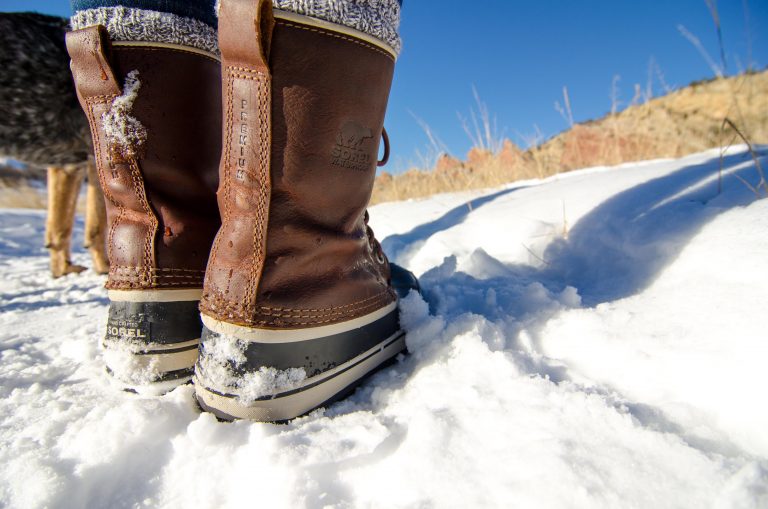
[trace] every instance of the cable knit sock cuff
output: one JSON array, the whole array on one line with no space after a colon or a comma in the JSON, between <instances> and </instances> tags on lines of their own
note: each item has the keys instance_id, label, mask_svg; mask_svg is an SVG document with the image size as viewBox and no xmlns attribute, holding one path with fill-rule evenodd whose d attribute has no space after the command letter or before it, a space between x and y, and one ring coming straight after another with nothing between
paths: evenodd
<instances>
[{"instance_id":1,"label":"cable knit sock cuff","mask_svg":"<svg viewBox=\"0 0 768 509\"><path fill-rule=\"evenodd\" d=\"M216 30L209 24L197 19L168 12L121 6L109 7L96 7L76 11L71 20L72 29L78 29L95 25L104 25L113 41L134 41L168 43L188 46L218 54L218 44ZM398 53L402 47L398 31L401 9L399 0L272 0L273 6L277 9L320 19L354 29L381 40Z\"/></svg>"},{"instance_id":2,"label":"cable knit sock cuff","mask_svg":"<svg viewBox=\"0 0 768 509\"><path fill-rule=\"evenodd\" d=\"M309 16L357 30L380 40L390 46L398 55L402 46L398 31L399 26L402 0L272 0L273 8L284 11ZM220 0L216 0L216 12L218 12Z\"/></svg>"},{"instance_id":3,"label":"cable knit sock cuff","mask_svg":"<svg viewBox=\"0 0 768 509\"><path fill-rule=\"evenodd\" d=\"M217 22L214 6L216 0L71 0L72 12L82 11L106 7L122 7L132 9L139 9L174 14L182 17L195 19L216 28Z\"/></svg>"},{"instance_id":4,"label":"cable knit sock cuff","mask_svg":"<svg viewBox=\"0 0 768 509\"><path fill-rule=\"evenodd\" d=\"M75 12L70 21L73 29L79 29L96 25L105 25L112 41L133 41L178 44L218 54L218 43L216 29L209 25L197 19L180 16L176 14L143 9L123 7L99 7Z\"/></svg>"},{"instance_id":5,"label":"cable knit sock cuff","mask_svg":"<svg viewBox=\"0 0 768 509\"><path fill-rule=\"evenodd\" d=\"M398 32L401 8L399 0L272 0L273 6L277 9L313 17L354 29L381 40L391 47L396 53L400 52L401 42Z\"/></svg>"}]
</instances>

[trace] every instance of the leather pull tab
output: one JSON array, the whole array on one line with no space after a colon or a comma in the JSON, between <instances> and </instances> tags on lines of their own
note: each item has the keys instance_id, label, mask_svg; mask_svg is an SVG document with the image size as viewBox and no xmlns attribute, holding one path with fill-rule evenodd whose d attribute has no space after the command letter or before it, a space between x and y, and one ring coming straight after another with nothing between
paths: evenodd
<instances>
[{"instance_id":1,"label":"leather pull tab","mask_svg":"<svg viewBox=\"0 0 768 509\"><path fill-rule=\"evenodd\" d=\"M271 0L222 0L219 15L219 45L223 58L229 66L240 66L258 70L268 70L268 63L269 51L274 23Z\"/></svg>"},{"instance_id":2,"label":"leather pull tab","mask_svg":"<svg viewBox=\"0 0 768 509\"><path fill-rule=\"evenodd\" d=\"M229 310L236 310L241 320L249 320L255 315L257 296L266 257L266 238L271 196L271 106L272 102L271 79L268 63L269 49L274 23L271 0L222 0L219 15L219 42L222 59L222 87L224 132L221 163L219 192L222 223L209 260L210 269L206 274L206 293L212 295ZM229 248L218 249L221 244Z\"/></svg>"},{"instance_id":3,"label":"leather pull tab","mask_svg":"<svg viewBox=\"0 0 768 509\"><path fill-rule=\"evenodd\" d=\"M109 63L107 56L109 40L105 27L98 25L66 33L66 46L71 59L71 68L78 94L83 98L88 98L98 96L111 96L121 94L121 88Z\"/></svg>"}]
</instances>

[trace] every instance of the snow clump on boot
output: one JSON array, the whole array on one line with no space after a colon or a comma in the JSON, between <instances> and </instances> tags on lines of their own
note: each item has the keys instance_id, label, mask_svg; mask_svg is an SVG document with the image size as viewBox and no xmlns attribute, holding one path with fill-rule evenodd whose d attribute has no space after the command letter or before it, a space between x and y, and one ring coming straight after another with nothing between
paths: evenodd
<instances>
[{"instance_id":1,"label":"snow clump on boot","mask_svg":"<svg viewBox=\"0 0 768 509\"><path fill-rule=\"evenodd\" d=\"M245 353L247 346L247 342L228 334L211 333L203 342L203 349L198 361L199 368L205 373L206 384L212 389L222 393L234 394L241 404L247 404L256 400L263 396L294 389L299 387L307 377L304 367L281 370L271 367L262 366L256 371L245 373L239 367L248 362Z\"/></svg>"},{"instance_id":2,"label":"snow clump on boot","mask_svg":"<svg viewBox=\"0 0 768 509\"><path fill-rule=\"evenodd\" d=\"M147 131L141 122L130 114L139 91L141 84L138 78L139 74L138 69L127 73L123 89L123 93L114 100L109 110L102 115L103 126L112 157L117 156L119 162L138 157L141 149L147 138Z\"/></svg>"},{"instance_id":3,"label":"snow clump on boot","mask_svg":"<svg viewBox=\"0 0 768 509\"><path fill-rule=\"evenodd\" d=\"M137 346L129 343L121 342L111 342L104 344L102 353L107 366L116 380L132 388L148 386L160 379L161 375L157 358L153 356L136 355Z\"/></svg>"}]
</instances>

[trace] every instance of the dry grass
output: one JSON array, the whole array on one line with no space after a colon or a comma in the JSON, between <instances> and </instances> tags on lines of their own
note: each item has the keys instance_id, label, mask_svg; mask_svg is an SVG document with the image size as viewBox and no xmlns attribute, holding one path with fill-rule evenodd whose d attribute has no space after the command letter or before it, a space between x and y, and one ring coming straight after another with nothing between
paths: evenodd
<instances>
[{"instance_id":1,"label":"dry grass","mask_svg":"<svg viewBox=\"0 0 768 509\"><path fill-rule=\"evenodd\" d=\"M47 207L47 193L43 182L34 180L0 178L0 208L44 209ZM78 198L76 210L78 214L84 215L86 210L85 193L81 192Z\"/></svg>"},{"instance_id":2,"label":"dry grass","mask_svg":"<svg viewBox=\"0 0 768 509\"><path fill-rule=\"evenodd\" d=\"M31 185L25 181L17 181L10 185L5 181L0 180L0 208L16 208L45 209L47 200L45 190Z\"/></svg>"},{"instance_id":3,"label":"dry grass","mask_svg":"<svg viewBox=\"0 0 768 509\"><path fill-rule=\"evenodd\" d=\"M579 124L541 144L524 151L507 139L497 153L476 148L469 151L466 162L444 155L431 171L410 170L396 177L384 172L376 179L372 203L428 196L437 193L490 187L522 179L541 178L575 169L665 157L677 157L720 146L723 138L735 135L733 127L726 125L723 133L723 119L732 118L740 131L753 143L768 143L768 71L695 83L659 98L651 99L638 86L630 106L618 113L617 100L613 100L612 113L599 120ZM564 89L565 107L561 108L564 117L569 118L570 102Z\"/></svg>"}]
</instances>

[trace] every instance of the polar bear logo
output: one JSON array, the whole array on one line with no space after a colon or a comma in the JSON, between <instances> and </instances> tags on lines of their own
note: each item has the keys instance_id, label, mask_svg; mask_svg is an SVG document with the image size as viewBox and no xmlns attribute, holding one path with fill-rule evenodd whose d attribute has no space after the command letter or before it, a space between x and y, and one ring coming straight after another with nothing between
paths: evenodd
<instances>
[{"instance_id":1,"label":"polar bear logo","mask_svg":"<svg viewBox=\"0 0 768 509\"><path fill-rule=\"evenodd\" d=\"M371 129L364 127L357 123L352 121L349 121L343 125L339 134L338 139L339 145L352 149L358 149L364 140L373 137Z\"/></svg>"}]
</instances>

